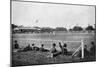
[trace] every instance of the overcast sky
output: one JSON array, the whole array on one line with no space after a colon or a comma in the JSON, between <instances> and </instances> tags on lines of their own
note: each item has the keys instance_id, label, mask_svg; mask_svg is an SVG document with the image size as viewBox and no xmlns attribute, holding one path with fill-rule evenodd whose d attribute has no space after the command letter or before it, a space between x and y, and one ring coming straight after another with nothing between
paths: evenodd
<instances>
[{"instance_id":1,"label":"overcast sky","mask_svg":"<svg viewBox=\"0 0 100 67\"><path fill-rule=\"evenodd\" d=\"M59 27L65 27L70 28L76 25L81 25L79 26L85 27L89 24L91 25L95 24L95 7L93 6L81 6L71 5L55 4L39 3L28 2L24 2L12 1L12 23L14 24L26 26L32 26L47 27L54 27L52 28Z\"/></svg>"}]
</instances>

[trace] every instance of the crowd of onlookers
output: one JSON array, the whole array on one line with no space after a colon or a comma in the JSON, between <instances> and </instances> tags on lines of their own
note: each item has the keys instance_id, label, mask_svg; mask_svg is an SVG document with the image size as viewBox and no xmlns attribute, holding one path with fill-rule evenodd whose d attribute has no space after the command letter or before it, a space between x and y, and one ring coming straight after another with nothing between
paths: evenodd
<instances>
[{"instance_id":1,"label":"crowd of onlookers","mask_svg":"<svg viewBox=\"0 0 100 67\"><path fill-rule=\"evenodd\" d=\"M71 53L72 52L68 51L67 43L64 43L62 46L61 42L59 42L59 46L61 50L62 51L58 51L56 48L56 43L54 43L52 44L52 48L49 50L44 48L44 44L41 44L41 47L37 47L34 43L30 45L30 44L24 48L20 50L19 44L18 44L17 40L13 41L15 42L14 47L15 49L19 49L18 53L19 52L23 51L22 52L26 51L24 52L29 51L35 51L48 52L52 53L53 57L55 57L62 54L63 55L71 55ZM91 47L89 51L87 45L84 45L84 57L88 57L92 56L95 57L96 55L96 46L94 42L92 40L91 45ZM77 55L77 56L81 57L81 52L82 52L80 49Z\"/></svg>"},{"instance_id":2,"label":"crowd of onlookers","mask_svg":"<svg viewBox=\"0 0 100 67\"><path fill-rule=\"evenodd\" d=\"M90 47L89 51L87 45L84 45L84 57L86 58L90 58L91 56L95 58L96 56L96 46L94 42L92 40L91 45L91 49ZM81 53L82 51L80 49L79 53L79 57L81 57L82 54Z\"/></svg>"}]
</instances>

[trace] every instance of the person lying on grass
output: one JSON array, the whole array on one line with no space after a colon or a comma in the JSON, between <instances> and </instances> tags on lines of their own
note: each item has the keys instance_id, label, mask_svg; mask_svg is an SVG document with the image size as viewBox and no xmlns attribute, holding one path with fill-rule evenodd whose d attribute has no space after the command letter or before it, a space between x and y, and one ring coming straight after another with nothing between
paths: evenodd
<instances>
[{"instance_id":1,"label":"person lying on grass","mask_svg":"<svg viewBox=\"0 0 100 67\"><path fill-rule=\"evenodd\" d=\"M44 44L41 44L41 48L40 46L39 51L44 52L48 52L50 51L44 48Z\"/></svg>"}]
</instances>

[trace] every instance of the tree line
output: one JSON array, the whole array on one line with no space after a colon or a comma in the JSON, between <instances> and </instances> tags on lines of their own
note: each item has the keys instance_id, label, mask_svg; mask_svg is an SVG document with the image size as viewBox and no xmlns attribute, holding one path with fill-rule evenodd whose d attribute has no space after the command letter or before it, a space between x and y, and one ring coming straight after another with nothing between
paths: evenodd
<instances>
[{"instance_id":1,"label":"tree line","mask_svg":"<svg viewBox=\"0 0 100 67\"><path fill-rule=\"evenodd\" d=\"M80 26L75 26L72 28L68 29L64 27L55 27L57 28L44 27L40 28L41 27L36 27L34 28L38 28L41 30L35 29L22 29L15 31L14 30L14 29L20 27L17 25L13 24L11 25L12 29L12 32L15 32L19 31L23 33L28 32L36 32L37 33L42 32L40 33L46 32L51 33L49 32L58 31L67 31L65 32L70 31L70 32L75 31L79 31L79 32L84 30L89 32L94 31L95 31L95 28L91 25L89 25L85 28L84 28Z\"/></svg>"}]
</instances>

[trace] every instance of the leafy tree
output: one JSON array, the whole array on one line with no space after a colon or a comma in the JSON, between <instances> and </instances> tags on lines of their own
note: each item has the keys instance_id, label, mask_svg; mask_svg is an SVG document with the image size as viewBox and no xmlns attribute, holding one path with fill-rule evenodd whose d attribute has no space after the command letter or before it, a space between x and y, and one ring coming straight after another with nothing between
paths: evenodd
<instances>
[{"instance_id":1,"label":"leafy tree","mask_svg":"<svg viewBox=\"0 0 100 67\"><path fill-rule=\"evenodd\" d=\"M41 32L49 32L47 33L53 32L53 29L48 27L44 28L41 28Z\"/></svg>"},{"instance_id":2,"label":"leafy tree","mask_svg":"<svg viewBox=\"0 0 100 67\"><path fill-rule=\"evenodd\" d=\"M84 29L82 27L78 26L74 26L73 29L73 31L82 31Z\"/></svg>"},{"instance_id":3,"label":"leafy tree","mask_svg":"<svg viewBox=\"0 0 100 67\"><path fill-rule=\"evenodd\" d=\"M63 27L56 27L55 31L67 31L67 29Z\"/></svg>"},{"instance_id":4,"label":"leafy tree","mask_svg":"<svg viewBox=\"0 0 100 67\"><path fill-rule=\"evenodd\" d=\"M19 27L17 25L13 24L11 24L12 29L17 28L15 27Z\"/></svg>"},{"instance_id":5,"label":"leafy tree","mask_svg":"<svg viewBox=\"0 0 100 67\"><path fill-rule=\"evenodd\" d=\"M85 30L89 31L93 31L94 30L93 26L89 25L90 26L87 26Z\"/></svg>"}]
</instances>

